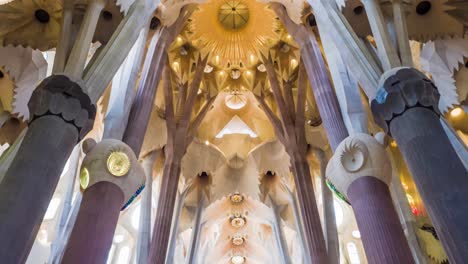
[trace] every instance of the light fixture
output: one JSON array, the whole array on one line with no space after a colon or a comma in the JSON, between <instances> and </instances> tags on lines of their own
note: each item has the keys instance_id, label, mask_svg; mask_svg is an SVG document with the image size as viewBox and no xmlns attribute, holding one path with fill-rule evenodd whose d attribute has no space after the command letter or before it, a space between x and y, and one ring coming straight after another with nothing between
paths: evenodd
<instances>
[{"instance_id":1,"label":"light fixture","mask_svg":"<svg viewBox=\"0 0 468 264\"><path fill-rule=\"evenodd\" d=\"M176 60L175 63L174 61L172 65L174 70L174 71L179 72L179 64Z\"/></svg>"},{"instance_id":2,"label":"light fixture","mask_svg":"<svg viewBox=\"0 0 468 264\"><path fill-rule=\"evenodd\" d=\"M89 181L89 172L87 168L85 167L84 166L81 170L80 175L80 185L82 189L86 189L88 187Z\"/></svg>"},{"instance_id":3,"label":"light fixture","mask_svg":"<svg viewBox=\"0 0 468 264\"><path fill-rule=\"evenodd\" d=\"M245 257L238 255L236 255L231 258L231 263L234 264L241 264L245 263Z\"/></svg>"},{"instance_id":4,"label":"light fixture","mask_svg":"<svg viewBox=\"0 0 468 264\"><path fill-rule=\"evenodd\" d=\"M126 175L130 169L131 164L129 158L125 153L116 151L118 152L112 152L109 156L107 160L107 168L109 172L110 173L115 176L118 177Z\"/></svg>"},{"instance_id":5,"label":"light fixture","mask_svg":"<svg viewBox=\"0 0 468 264\"><path fill-rule=\"evenodd\" d=\"M454 117L455 118L460 116L463 112L462 108L458 107L457 107L453 109L452 109L450 113L451 117Z\"/></svg>"},{"instance_id":6,"label":"light fixture","mask_svg":"<svg viewBox=\"0 0 468 264\"><path fill-rule=\"evenodd\" d=\"M266 72L266 68L264 64L259 64L257 67L257 69L261 72Z\"/></svg>"},{"instance_id":7,"label":"light fixture","mask_svg":"<svg viewBox=\"0 0 468 264\"><path fill-rule=\"evenodd\" d=\"M352 231L352 236L355 238L360 239L361 237L360 231L359 230L356 230Z\"/></svg>"},{"instance_id":8,"label":"light fixture","mask_svg":"<svg viewBox=\"0 0 468 264\"><path fill-rule=\"evenodd\" d=\"M205 142L205 145L209 145L210 143L207 139Z\"/></svg>"},{"instance_id":9,"label":"light fixture","mask_svg":"<svg viewBox=\"0 0 468 264\"><path fill-rule=\"evenodd\" d=\"M207 73L211 73L213 71L213 67L211 65L207 64L205 67L204 72Z\"/></svg>"},{"instance_id":10,"label":"light fixture","mask_svg":"<svg viewBox=\"0 0 468 264\"><path fill-rule=\"evenodd\" d=\"M9 3L15 0L0 0L0 5L8 4Z\"/></svg>"},{"instance_id":11,"label":"light fixture","mask_svg":"<svg viewBox=\"0 0 468 264\"><path fill-rule=\"evenodd\" d=\"M291 59L290 66L291 64L291 68L295 68L298 64L298 61L295 59Z\"/></svg>"},{"instance_id":12,"label":"light fixture","mask_svg":"<svg viewBox=\"0 0 468 264\"><path fill-rule=\"evenodd\" d=\"M232 203L236 203L237 204L243 202L244 198L239 192L237 192L235 193L231 195L230 194L230 199Z\"/></svg>"},{"instance_id":13,"label":"light fixture","mask_svg":"<svg viewBox=\"0 0 468 264\"><path fill-rule=\"evenodd\" d=\"M251 64L252 63L256 62L255 61L255 55L251 54L250 57Z\"/></svg>"},{"instance_id":14,"label":"light fixture","mask_svg":"<svg viewBox=\"0 0 468 264\"><path fill-rule=\"evenodd\" d=\"M47 245L48 243L48 232L46 230L42 229L38 232L37 238L38 242L39 242L44 245Z\"/></svg>"},{"instance_id":15,"label":"light fixture","mask_svg":"<svg viewBox=\"0 0 468 264\"><path fill-rule=\"evenodd\" d=\"M114 242L114 243L118 244L122 242L123 242L124 238L124 235L120 234L116 234L118 235L115 235L113 240Z\"/></svg>"},{"instance_id":16,"label":"light fixture","mask_svg":"<svg viewBox=\"0 0 468 264\"><path fill-rule=\"evenodd\" d=\"M176 42L180 42L179 43L183 41L183 40L179 35L179 38L178 36L176 40L178 41Z\"/></svg>"},{"instance_id":17,"label":"light fixture","mask_svg":"<svg viewBox=\"0 0 468 264\"><path fill-rule=\"evenodd\" d=\"M390 144L390 146L395 148L396 146L397 148L397 144L395 140L392 140Z\"/></svg>"},{"instance_id":18,"label":"light fixture","mask_svg":"<svg viewBox=\"0 0 468 264\"><path fill-rule=\"evenodd\" d=\"M245 217L242 216L241 213L237 212L236 211L230 219L231 226L236 227L234 228L239 228L243 227L246 223L246 221Z\"/></svg>"},{"instance_id":19,"label":"light fixture","mask_svg":"<svg viewBox=\"0 0 468 264\"><path fill-rule=\"evenodd\" d=\"M244 242L245 241L243 236L239 234L235 234L232 238L231 240L232 244L236 245L234 246L239 246L243 244Z\"/></svg>"}]
</instances>

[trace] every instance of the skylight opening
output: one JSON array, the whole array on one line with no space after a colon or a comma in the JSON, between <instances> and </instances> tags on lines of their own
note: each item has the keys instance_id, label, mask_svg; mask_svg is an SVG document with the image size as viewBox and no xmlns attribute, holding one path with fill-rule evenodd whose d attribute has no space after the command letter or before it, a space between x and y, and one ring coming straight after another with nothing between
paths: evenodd
<instances>
[{"instance_id":1,"label":"skylight opening","mask_svg":"<svg viewBox=\"0 0 468 264\"><path fill-rule=\"evenodd\" d=\"M257 138L258 136L253 130L248 127L248 125L238 116L236 114L216 136L216 138L221 138L225 135L236 134L246 134L253 138Z\"/></svg>"}]
</instances>

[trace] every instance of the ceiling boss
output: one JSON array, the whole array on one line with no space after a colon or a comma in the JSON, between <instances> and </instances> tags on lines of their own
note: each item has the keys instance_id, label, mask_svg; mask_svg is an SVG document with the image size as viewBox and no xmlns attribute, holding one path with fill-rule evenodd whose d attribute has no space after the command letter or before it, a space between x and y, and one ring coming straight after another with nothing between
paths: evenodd
<instances>
[{"instance_id":1,"label":"ceiling boss","mask_svg":"<svg viewBox=\"0 0 468 264\"><path fill-rule=\"evenodd\" d=\"M209 3L200 6L199 10L192 15L192 20L190 24L190 31L192 31L191 39L195 40L194 45L201 49L205 49L210 52L212 56L211 63L221 68L244 67L254 67L258 62L258 51L265 47L272 46L274 39L279 38L275 32L278 26L275 16L272 10L268 9L266 4L260 3L254 0L214 0Z\"/></svg>"}]
</instances>

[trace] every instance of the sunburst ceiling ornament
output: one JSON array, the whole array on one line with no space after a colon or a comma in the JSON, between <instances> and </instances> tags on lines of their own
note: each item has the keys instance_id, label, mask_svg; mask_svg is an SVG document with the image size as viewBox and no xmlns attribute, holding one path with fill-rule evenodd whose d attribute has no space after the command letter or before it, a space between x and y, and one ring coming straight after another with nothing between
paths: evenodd
<instances>
[{"instance_id":1,"label":"sunburst ceiling ornament","mask_svg":"<svg viewBox=\"0 0 468 264\"><path fill-rule=\"evenodd\" d=\"M218 17L219 22L227 29L234 30L238 30L244 27L248 23L249 17L249 10L246 4L238 0L229 0L222 4L219 10Z\"/></svg>"},{"instance_id":2,"label":"sunburst ceiling ornament","mask_svg":"<svg viewBox=\"0 0 468 264\"><path fill-rule=\"evenodd\" d=\"M250 67L258 64L258 51L273 45L278 36L275 31L279 24L273 11L267 8L266 4L260 3L255 0L213 0L210 2L199 6L199 10L192 15L188 30L194 33L189 36L195 47L209 51L212 56L211 64L223 68L229 68L233 66L243 66Z\"/></svg>"},{"instance_id":3,"label":"sunburst ceiling ornament","mask_svg":"<svg viewBox=\"0 0 468 264\"><path fill-rule=\"evenodd\" d=\"M2 41L4 45L12 44L13 45L20 45L25 47L29 46L34 49L47 50L56 46L60 29L62 6L61 1L35 0L24 0L22 1L14 1L8 4L0 5L0 44Z\"/></svg>"}]
</instances>

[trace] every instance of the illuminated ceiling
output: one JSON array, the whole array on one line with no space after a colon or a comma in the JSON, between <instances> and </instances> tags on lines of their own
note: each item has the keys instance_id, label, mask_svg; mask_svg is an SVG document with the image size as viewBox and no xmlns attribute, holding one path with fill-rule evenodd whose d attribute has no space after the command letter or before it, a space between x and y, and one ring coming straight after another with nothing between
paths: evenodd
<instances>
[{"instance_id":1,"label":"illuminated ceiling","mask_svg":"<svg viewBox=\"0 0 468 264\"><path fill-rule=\"evenodd\" d=\"M268 8L266 4L260 3L254 0L213 0L205 4L199 6L199 10L195 11L188 26L189 31L194 33L189 38L195 47L211 53L212 57L211 63L221 68L242 67L244 66L251 67L258 63L258 50L267 47L272 46L278 38L278 23L272 10Z\"/></svg>"}]
</instances>

